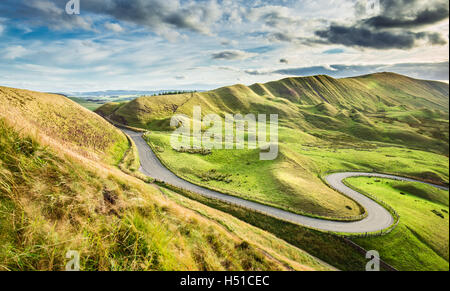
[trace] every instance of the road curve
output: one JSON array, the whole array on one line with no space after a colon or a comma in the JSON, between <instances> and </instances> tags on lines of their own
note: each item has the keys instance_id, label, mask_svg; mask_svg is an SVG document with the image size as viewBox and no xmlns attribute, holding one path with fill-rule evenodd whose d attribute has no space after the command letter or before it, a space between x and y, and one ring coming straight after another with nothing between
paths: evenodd
<instances>
[{"instance_id":1,"label":"road curve","mask_svg":"<svg viewBox=\"0 0 450 291\"><path fill-rule=\"evenodd\" d=\"M163 166L146 142L142 137L142 133L138 133L131 130L121 129L132 138L138 149L141 165L140 171L148 176L164 182L199 194L207 197L238 205L284 220L307 227L328 231L348 233L362 233L379 231L387 228L393 224L394 220L390 213L383 207L363 194L359 193L344 185L342 181L346 178L360 176L368 176L393 179L404 181L423 182L406 178L381 174L351 172L331 174L325 178L328 184L333 188L353 199L365 208L368 213L367 217L360 221L348 222L332 221L309 217L293 213L273 207L217 192L198 186L180 178ZM447 190L448 188L427 183L432 186Z\"/></svg>"}]
</instances>

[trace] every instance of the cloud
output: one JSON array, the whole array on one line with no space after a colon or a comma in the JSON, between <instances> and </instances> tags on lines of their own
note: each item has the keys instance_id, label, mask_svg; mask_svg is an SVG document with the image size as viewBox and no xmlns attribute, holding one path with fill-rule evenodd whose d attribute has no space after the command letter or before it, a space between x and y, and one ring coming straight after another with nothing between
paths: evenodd
<instances>
[{"instance_id":1,"label":"cloud","mask_svg":"<svg viewBox=\"0 0 450 291\"><path fill-rule=\"evenodd\" d=\"M444 62L434 63L410 63L388 64L366 65L340 65L318 66L283 69L270 72L269 73L293 76L309 76L313 75L324 74L339 78L343 77L356 76L378 72L393 72L410 76L416 78L435 80L449 80L449 61Z\"/></svg>"},{"instance_id":2,"label":"cloud","mask_svg":"<svg viewBox=\"0 0 450 291\"><path fill-rule=\"evenodd\" d=\"M124 88L183 89L201 89L233 84L239 79L246 84L277 79L293 71L274 71L287 68L308 75L322 73L338 76L371 73L368 66L343 68L332 66L310 67L325 64L372 64L377 63L436 62L448 59L447 46L432 46L427 44L441 44L447 41L448 25L442 21L436 24L424 20L423 11L436 11L436 0L429 1L397 0L395 7L390 8L384 3L380 14L366 14L355 17L353 6L356 0L335 1L319 0L263 0L81 0L81 15L68 15L63 11L68 0L0 0L0 23L4 28L0 43L0 81L13 87L30 87L21 82L33 82L33 89L48 91L70 90L79 86L76 91L99 89ZM429 24L411 26L403 24L398 27L375 27L368 20L378 16L400 21L411 20ZM394 38L389 47L406 49L402 51L373 50L387 38L378 33L385 33L401 40L399 45ZM357 30L341 34L334 31L329 32L331 26L339 26ZM395 68L411 74L415 71L414 67ZM326 31L325 37L317 36L315 31ZM366 36L357 34L363 29L370 31ZM421 77L428 77L420 68ZM430 67L430 74L436 71L435 67ZM345 44L334 44L335 39ZM406 51L410 46L419 48ZM354 49L349 46L370 49ZM372 67L377 71L382 67Z\"/></svg>"},{"instance_id":3,"label":"cloud","mask_svg":"<svg viewBox=\"0 0 450 291\"><path fill-rule=\"evenodd\" d=\"M2 0L0 3L0 18L3 17L9 19L13 19L20 22L22 25L25 24L36 26L43 26L48 27L54 30L71 30L75 29L92 30L92 22L88 17L76 16L72 16L65 13L65 4L68 2L64 0L35 0L31 1L17 0Z\"/></svg>"},{"instance_id":4,"label":"cloud","mask_svg":"<svg viewBox=\"0 0 450 291\"><path fill-rule=\"evenodd\" d=\"M183 4L178 0L111 0L107 1L99 0L90 0L83 4L83 10L102 15L106 15L118 20L149 27L158 33L163 33L168 29L184 29L205 34L210 34L212 24L219 20L222 15L220 8L215 1L211 1L198 3L190 1Z\"/></svg>"},{"instance_id":5,"label":"cloud","mask_svg":"<svg viewBox=\"0 0 450 291\"><path fill-rule=\"evenodd\" d=\"M118 32L119 28L112 23L123 21L136 25L148 27L154 32L166 36L178 36L173 30L179 29L211 35L211 26L221 19L222 13L215 0L211 0L199 2L191 1L169 0L97 0L81 1L81 15L68 15L65 11L67 0L1 0L0 5L0 16L11 18L37 26L46 26L55 30L68 30L77 29L92 30L94 23L93 19L98 19L108 17L111 24L106 24L114 31Z\"/></svg>"},{"instance_id":6,"label":"cloud","mask_svg":"<svg viewBox=\"0 0 450 291\"><path fill-rule=\"evenodd\" d=\"M267 36L269 40L274 41L291 42L296 39L295 35L289 33L283 32L276 32L272 33L269 33Z\"/></svg>"},{"instance_id":7,"label":"cloud","mask_svg":"<svg viewBox=\"0 0 450 291\"><path fill-rule=\"evenodd\" d=\"M398 18L394 18L383 16L377 16L366 20L364 23L371 26L375 28L407 28L421 26L435 23L443 20L449 17L449 10L447 5L443 7L438 7L431 10L428 9L421 11L417 14L409 18L405 17Z\"/></svg>"},{"instance_id":8,"label":"cloud","mask_svg":"<svg viewBox=\"0 0 450 291\"><path fill-rule=\"evenodd\" d=\"M123 32L124 30L122 26L120 24L116 23L107 22L106 24L105 22L105 28L107 28L107 29L117 33Z\"/></svg>"},{"instance_id":9,"label":"cloud","mask_svg":"<svg viewBox=\"0 0 450 291\"><path fill-rule=\"evenodd\" d=\"M433 24L448 18L449 16L448 1L437 0L429 1L426 7L422 7L424 4L416 0L380 0L381 6L381 14L373 17L356 21L353 25L345 25L334 23L325 29L316 30L314 34L321 39L330 43L348 46L379 49L410 49L424 43L435 45L443 45L447 43L446 39L438 33L434 32L412 30L412 28L419 28L424 25ZM359 11L360 2L356 2L356 10Z\"/></svg>"},{"instance_id":10,"label":"cloud","mask_svg":"<svg viewBox=\"0 0 450 291\"><path fill-rule=\"evenodd\" d=\"M283 58L279 60L279 62L284 64L288 64L289 62L287 59Z\"/></svg>"},{"instance_id":11,"label":"cloud","mask_svg":"<svg viewBox=\"0 0 450 291\"><path fill-rule=\"evenodd\" d=\"M445 41L439 34L435 33L424 32L416 33L408 31L402 32L380 31L373 31L367 28L341 26L339 25L331 25L328 29L316 31L315 34L323 39L326 39L329 43L346 45L347 46L354 46L379 49L409 49L415 47L418 40L424 40L431 44L445 44Z\"/></svg>"},{"instance_id":12,"label":"cloud","mask_svg":"<svg viewBox=\"0 0 450 291\"><path fill-rule=\"evenodd\" d=\"M382 15L375 16L364 21L365 24L375 28L404 28L417 27L436 23L449 17L449 5L447 0L437 0L427 1L429 6L425 7L421 7L424 5L419 1L415 0L381 0Z\"/></svg>"},{"instance_id":13,"label":"cloud","mask_svg":"<svg viewBox=\"0 0 450 291\"><path fill-rule=\"evenodd\" d=\"M20 58L24 56L28 53L28 50L22 46L20 45L16 45L18 46L11 46L4 48L2 54L1 54L3 59L10 60L14 60L18 58Z\"/></svg>"},{"instance_id":14,"label":"cloud","mask_svg":"<svg viewBox=\"0 0 450 291\"><path fill-rule=\"evenodd\" d=\"M299 19L295 17L291 16L291 11L288 7L272 5L267 5L260 7L252 8L247 18L251 21L255 22L256 21L263 22L266 26L274 28L284 28L291 25L300 23Z\"/></svg>"},{"instance_id":15,"label":"cloud","mask_svg":"<svg viewBox=\"0 0 450 291\"><path fill-rule=\"evenodd\" d=\"M64 13L64 10L60 7L59 7L53 2L46 0L34 0L36 1L25 2L25 5L27 5L39 11L43 12L47 14L57 14L59 15Z\"/></svg>"},{"instance_id":16,"label":"cloud","mask_svg":"<svg viewBox=\"0 0 450 291\"><path fill-rule=\"evenodd\" d=\"M5 26L1 24L0 25L0 35L2 35L5 30Z\"/></svg>"},{"instance_id":17,"label":"cloud","mask_svg":"<svg viewBox=\"0 0 450 291\"><path fill-rule=\"evenodd\" d=\"M257 54L236 50L228 50L230 51L225 51L214 53L212 55L212 59L219 60L242 60L247 59L256 55Z\"/></svg>"},{"instance_id":18,"label":"cloud","mask_svg":"<svg viewBox=\"0 0 450 291\"><path fill-rule=\"evenodd\" d=\"M223 38L220 42L221 45L226 46L236 46L238 45L238 41L236 40L224 39Z\"/></svg>"},{"instance_id":19,"label":"cloud","mask_svg":"<svg viewBox=\"0 0 450 291\"><path fill-rule=\"evenodd\" d=\"M259 76L266 75L270 75L275 73L275 72L270 70L264 69L259 70L257 69L247 69L249 70L244 70L245 73L249 75Z\"/></svg>"}]
</instances>

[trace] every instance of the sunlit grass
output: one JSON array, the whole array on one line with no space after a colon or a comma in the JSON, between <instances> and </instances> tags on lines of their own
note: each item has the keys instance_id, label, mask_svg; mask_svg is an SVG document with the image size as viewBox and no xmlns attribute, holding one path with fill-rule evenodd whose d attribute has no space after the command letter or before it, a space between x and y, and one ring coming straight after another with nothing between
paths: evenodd
<instances>
[{"instance_id":1,"label":"sunlit grass","mask_svg":"<svg viewBox=\"0 0 450 291\"><path fill-rule=\"evenodd\" d=\"M354 239L356 242L367 249L373 249L378 251L383 259L395 267L402 270L449 270L449 227L448 202L449 192L437 189L430 186L417 183L403 182L374 178L357 177L345 180L357 189L363 189L367 192L386 202L400 214L400 222L397 228L388 235L381 237Z\"/></svg>"}]
</instances>

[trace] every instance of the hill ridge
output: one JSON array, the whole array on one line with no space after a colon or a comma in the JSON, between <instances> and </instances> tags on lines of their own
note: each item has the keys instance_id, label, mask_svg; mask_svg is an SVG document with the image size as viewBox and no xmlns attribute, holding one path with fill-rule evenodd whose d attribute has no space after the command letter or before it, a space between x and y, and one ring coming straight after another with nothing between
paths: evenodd
<instances>
[{"instance_id":1,"label":"hill ridge","mask_svg":"<svg viewBox=\"0 0 450 291\"><path fill-rule=\"evenodd\" d=\"M320 75L308 77L291 77L265 83L258 83L248 86L240 84L222 87L214 90L192 94L167 95L138 98L127 103L107 104L99 108L96 112L118 122L132 126L159 131L174 130L170 126L170 119L175 113L192 116L193 106L201 106L203 115L214 113L222 115L226 113L235 114L277 114L285 126L298 129L316 136L323 130L331 130L338 133L352 136L358 140L378 141L406 145L414 148L435 150L447 155L448 149L447 134L448 124L443 120L448 120L449 104L449 84L433 81L419 80L393 73L376 73L364 76L336 79L326 75Z\"/></svg>"}]
</instances>

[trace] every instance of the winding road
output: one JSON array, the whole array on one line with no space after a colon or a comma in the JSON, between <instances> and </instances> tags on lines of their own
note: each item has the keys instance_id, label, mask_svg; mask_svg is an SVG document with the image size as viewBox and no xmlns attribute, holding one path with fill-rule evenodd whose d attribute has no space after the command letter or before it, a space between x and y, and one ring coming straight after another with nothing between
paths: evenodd
<instances>
[{"instance_id":1,"label":"winding road","mask_svg":"<svg viewBox=\"0 0 450 291\"><path fill-rule=\"evenodd\" d=\"M448 188L411 179L396 176L372 173L349 172L332 174L324 178L331 187L356 201L365 208L368 214L367 217L359 221L347 222L326 220L304 216L255 202L217 192L198 186L180 178L166 168L159 160L143 138L141 133L136 132L129 130L121 129L132 138L138 149L141 165L140 171L148 176L180 188L211 198L234 204L263 213L270 216L308 227L328 231L347 233L364 233L375 232L386 229L394 223L394 219L388 211L376 202L364 195L344 185L342 181L347 178L351 177L366 176L424 183L441 189L448 190Z\"/></svg>"}]
</instances>

